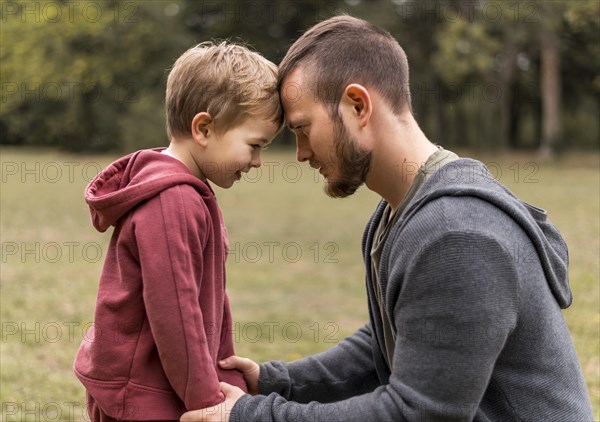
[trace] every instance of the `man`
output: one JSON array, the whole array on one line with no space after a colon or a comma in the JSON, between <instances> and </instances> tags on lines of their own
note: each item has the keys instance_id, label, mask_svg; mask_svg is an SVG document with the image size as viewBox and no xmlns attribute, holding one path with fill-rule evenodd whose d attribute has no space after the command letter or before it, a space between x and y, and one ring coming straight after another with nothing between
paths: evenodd
<instances>
[{"instance_id":1,"label":"man","mask_svg":"<svg viewBox=\"0 0 600 422\"><path fill-rule=\"evenodd\" d=\"M567 275L567 247L558 232L546 218L546 212L522 202L498 182L475 160L463 159L430 143L412 116L408 77L408 64L404 51L387 32L355 17L337 16L315 25L293 44L280 65L280 92L288 124L296 136L298 161L307 161L327 178L326 193L337 198L351 195L363 183L383 198L365 229L363 244L370 321L353 335L326 352L289 363L274 361L260 364L234 356L220 364L225 368L237 368L244 373L251 395L224 383L220 384L227 400L216 407L186 413L181 420L282 421L389 421L472 420L593 421L592 410L576 352L560 309L569 306L572 300Z\"/></svg>"}]
</instances>

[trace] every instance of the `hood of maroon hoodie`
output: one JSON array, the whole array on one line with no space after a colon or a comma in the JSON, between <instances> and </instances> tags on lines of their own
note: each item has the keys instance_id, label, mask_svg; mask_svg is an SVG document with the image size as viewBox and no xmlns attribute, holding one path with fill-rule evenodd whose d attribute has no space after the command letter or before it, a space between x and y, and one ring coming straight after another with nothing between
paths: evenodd
<instances>
[{"instance_id":1,"label":"hood of maroon hoodie","mask_svg":"<svg viewBox=\"0 0 600 422\"><path fill-rule=\"evenodd\" d=\"M85 191L85 202L89 204L93 226L102 233L140 203L153 197L162 191L176 185L187 184L192 186L204 197L212 197L214 193L208 184L194 176L185 165L175 158L161 153L166 148L158 148L138 151L118 159L103 170L89 183Z\"/></svg>"}]
</instances>

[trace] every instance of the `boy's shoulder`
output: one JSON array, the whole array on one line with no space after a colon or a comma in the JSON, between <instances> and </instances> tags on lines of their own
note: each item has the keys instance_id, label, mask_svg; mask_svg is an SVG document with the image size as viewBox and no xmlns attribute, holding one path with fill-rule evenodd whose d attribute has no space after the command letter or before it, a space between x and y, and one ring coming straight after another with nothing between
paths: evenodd
<instances>
[{"instance_id":1,"label":"boy's shoulder","mask_svg":"<svg viewBox=\"0 0 600 422\"><path fill-rule=\"evenodd\" d=\"M199 192L196 186L184 183L167 187L156 194L156 195L140 204L133 212L143 212L160 213L164 215L177 216L184 216L184 215L197 217L208 216L211 214L211 210L217 207L215 195L206 195Z\"/></svg>"},{"instance_id":2,"label":"boy's shoulder","mask_svg":"<svg viewBox=\"0 0 600 422\"><path fill-rule=\"evenodd\" d=\"M164 209L171 208L173 212L180 214L189 213L207 213L211 207L207 204L216 201L215 195L210 185L193 175L183 163L172 157L162 153L162 148L138 151L139 155L129 163L131 167L131 174L126 188L122 191L125 201L132 200L137 196L140 201L138 209L145 205L150 209L155 201Z\"/></svg>"},{"instance_id":3,"label":"boy's shoulder","mask_svg":"<svg viewBox=\"0 0 600 422\"><path fill-rule=\"evenodd\" d=\"M198 236L205 241L215 234L214 232L219 225L217 221L222 222L219 208L215 201L214 205L209 203L210 199L205 198L196 191L193 186L185 184L179 184L163 190L158 194L134 207L123 222L122 231L133 233L141 233L150 231L156 233L164 233L160 236L171 238L175 236L182 239L193 238Z\"/></svg>"},{"instance_id":4,"label":"boy's shoulder","mask_svg":"<svg viewBox=\"0 0 600 422\"><path fill-rule=\"evenodd\" d=\"M167 222L171 219L202 219L212 213L218 212L214 193L209 185L195 176L180 161L154 150L145 150L126 156L107 167L87 186L85 196L91 212L94 225L99 231L104 231L124 217L129 218L136 216L135 220L154 221L154 224L159 224L161 219Z\"/></svg>"}]
</instances>

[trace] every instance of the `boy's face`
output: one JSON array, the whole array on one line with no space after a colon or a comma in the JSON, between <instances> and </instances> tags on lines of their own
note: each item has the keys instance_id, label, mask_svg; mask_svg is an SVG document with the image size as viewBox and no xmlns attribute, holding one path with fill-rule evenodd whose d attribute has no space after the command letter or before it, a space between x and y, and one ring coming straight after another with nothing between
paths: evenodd
<instances>
[{"instance_id":1,"label":"boy's face","mask_svg":"<svg viewBox=\"0 0 600 422\"><path fill-rule=\"evenodd\" d=\"M262 117L250 117L238 125L227 130L223 133L217 134L213 132L212 140L208 142L203 158L201 169L205 177L213 183L222 188L226 189L231 187L235 181L241 179L242 173L246 173L252 168L258 168L261 164L260 154L263 149L268 146L277 133L278 125Z\"/></svg>"}]
</instances>

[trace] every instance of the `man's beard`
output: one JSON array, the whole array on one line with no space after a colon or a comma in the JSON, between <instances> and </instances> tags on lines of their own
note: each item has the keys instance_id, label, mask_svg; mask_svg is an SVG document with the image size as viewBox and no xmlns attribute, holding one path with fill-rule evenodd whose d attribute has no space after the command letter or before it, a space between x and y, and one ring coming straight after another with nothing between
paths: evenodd
<instances>
[{"instance_id":1,"label":"man's beard","mask_svg":"<svg viewBox=\"0 0 600 422\"><path fill-rule=\"evenodd\" d=\"M336 157L332 157L331 162L335 170L326 181L325 188L325 193L329 196L335 198L343 198L351 195L365 182L371 163L372 153L359 148L357 141L349 135L347 130L339 116L334 116L333 120L334 124L334 148Z\"/></svg>"}]
</instances>

